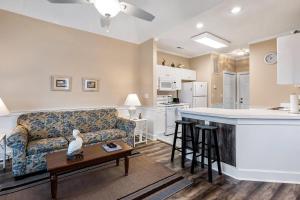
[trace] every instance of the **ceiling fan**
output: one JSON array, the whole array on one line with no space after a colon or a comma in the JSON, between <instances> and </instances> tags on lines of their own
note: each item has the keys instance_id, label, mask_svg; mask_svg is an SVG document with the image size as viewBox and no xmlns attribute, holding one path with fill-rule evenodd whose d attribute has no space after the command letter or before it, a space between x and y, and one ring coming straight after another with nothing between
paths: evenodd
<instances>
[{"instance_id":1,"label":"ceiling fan","mask_svg":"<svg viewBox=\"0 0 300 200\"><path fill-rule=\"evenodd\" d=\"M149 21L153 21L155 17L155 16L149 13L144 10L126 2L117 0L47 0L51 3L64 4L93 4L98 11L101 15L102 16L101 21L101 25L104 29L105 27L107 31L109 31L109 27L110 25L111 19L121 12L125 13L125 14L139 18L143 20Z\"/></svg>"}]
</instances>

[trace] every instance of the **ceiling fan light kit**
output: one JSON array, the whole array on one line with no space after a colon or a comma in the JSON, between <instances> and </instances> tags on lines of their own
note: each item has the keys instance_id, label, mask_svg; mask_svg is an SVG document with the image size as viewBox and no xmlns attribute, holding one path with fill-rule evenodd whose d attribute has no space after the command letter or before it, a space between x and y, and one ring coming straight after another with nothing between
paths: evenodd
<instances>
[{"instance_id":1,"label":"ceiling fan light kit","mask_svg":"<svg viewBox=\"0 0 300 200\"><path fill-rule=\"evenodd\" d=\"M97 10L102 16L107 17L115 17L121 10L121 6L119 0L93 0L92 2Z\"/></svg>"},{"instance_id":2,"label":"ceiling fan light kit","mask_svg":"<svg viewBox=\"0 0 300 200\"><path fill-rule=\"evenodd\" d=\"M125 13L127 15L133 16L146 21L150 21L150 22L154 20L155 16L149 13L144 10L137 7L131 4L122 1L116 0L47 0L51 3L64 4L93 4L97 10L102 16L101 21L101 26L106 29L107 32L109 32L110 20L121 12Z\"/></svg>"}]
</instances>

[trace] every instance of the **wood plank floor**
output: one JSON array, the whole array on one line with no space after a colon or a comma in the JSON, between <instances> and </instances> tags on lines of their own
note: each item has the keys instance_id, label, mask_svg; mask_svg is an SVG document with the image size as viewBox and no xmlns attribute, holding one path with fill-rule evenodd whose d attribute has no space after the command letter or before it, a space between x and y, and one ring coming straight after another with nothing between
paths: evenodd
<instances>
[{"instance_id":1,"label":"wood plank floor","mask_svg":"<svg viewBox=\"0 0 300 200\"><path fill-rule=\"evenodd\" d=\"M170 163L171 146L162 142L156 141L158 142L152 142L147 145L138 146L138 151L149 156L151 158L171 169L181 174L194 182L193 186L178 193L169 199L174 200L194 200L198 199L209 200L280 200L300 200L300 185L292 184L271 183L248 181L240 181L224 175L219 177L215 172L213 184L210 184L207 180L207 170L197 167L197 170L194 175L189 174L190 168L190 163L186 163L187 169L181 169L180 160L180 155L176 154L174 163Z\"/></svg>"}]
</instances>

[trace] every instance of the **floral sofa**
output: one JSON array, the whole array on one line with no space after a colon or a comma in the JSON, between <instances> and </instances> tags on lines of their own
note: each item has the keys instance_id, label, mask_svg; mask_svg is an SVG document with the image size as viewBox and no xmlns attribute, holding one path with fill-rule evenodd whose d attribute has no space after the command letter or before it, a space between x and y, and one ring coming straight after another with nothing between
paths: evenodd
<instances>
[{"instance_id":1,"label":"floral sofa","mask_svg":"<svg viewBox=\"0 0 300 200\"><path fill-rule=\"evenodd\" d=\"M136 122L118 117L118 113L116 109L112 108L110 109L104 109L84 111L49 112L41 112L24 114L20 116L17 121L17 126L11 135L7 138L7 145L12 148L13 152L12 161L12 172L15 177L39 171L46 170L46 155L52 152L64 150L68 147L68 143L73 139L72 133L73 129L78 129L82 134L84 145L88 145L110 140L122 139L132 145L134 127Z\"/></svg>"}]
</instances>

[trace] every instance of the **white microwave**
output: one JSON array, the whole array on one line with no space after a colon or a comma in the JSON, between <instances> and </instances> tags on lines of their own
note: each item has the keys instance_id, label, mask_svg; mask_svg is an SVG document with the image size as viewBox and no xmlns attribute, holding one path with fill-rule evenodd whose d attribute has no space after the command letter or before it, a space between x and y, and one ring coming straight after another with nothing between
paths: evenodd
<instances>
[{"instance_id":1,"label":"white microwave","mask_svg":"<svg viewBox=\"0 0 300 200\"><path fill-rule=\"evenodd\" d=\"M163 91L176 91L176 81L171 79L160 79L158 85L159 83L158 88L158 90Z\"/></svg>"}]
</instances>

